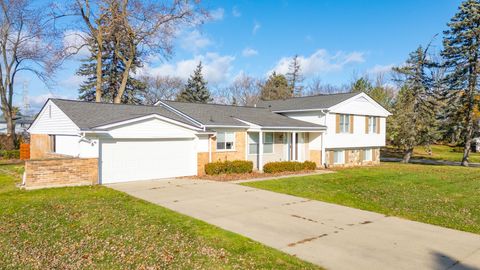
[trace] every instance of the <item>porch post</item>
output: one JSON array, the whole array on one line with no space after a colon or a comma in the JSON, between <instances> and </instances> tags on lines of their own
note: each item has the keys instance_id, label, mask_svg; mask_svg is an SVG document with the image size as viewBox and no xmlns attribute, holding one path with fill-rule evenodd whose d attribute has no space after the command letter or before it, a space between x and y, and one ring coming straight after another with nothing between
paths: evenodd
<instances>
[{"instance_id":1,"label":"porch post","mask_svg":"<svg viewBox=\"0 0 480 270\"><path fill-rule=\"evenodd\" d=\"M325 161L326 156L325 149L325 142L324 135L325 137L325 132L322 132L321 135L321 160L322 164L317 165L320 167L323 167L323 164L326 164L326 159Z\"/></svg>"},{"instance_id":2,"label":"porch post","mask_svg":"<svg viewBox=\"0 0 480 270\"><path fill-rule=\"evenodd\" d=\"M259 141L258 158L258 169L259 171L263 171L263 132L261 131L259 131Z\"/></svg>"},{"instance_id":3,"label":"porch post","mask_svg":"<svg viewBox=\"0 0 480 270\"><path fill-rule=\"evenodd\" d=\"M292 152L291 156L293 161L296 161L297 160L296 147L297 149L296 138L296 133L294 132L292 132Z\"/></svg>"}]
</instances>

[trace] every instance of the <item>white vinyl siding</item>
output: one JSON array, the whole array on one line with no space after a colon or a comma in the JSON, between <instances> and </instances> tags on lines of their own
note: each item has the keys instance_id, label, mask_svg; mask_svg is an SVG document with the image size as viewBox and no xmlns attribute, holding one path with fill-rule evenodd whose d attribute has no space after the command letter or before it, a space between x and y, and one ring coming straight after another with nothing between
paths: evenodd
<instances>
[{"instance_id":1,"label":"white vinyl siding","mask_svg":"<svg viewBox=\"0 0 480 270\"><path fill-rule=\"evenodd\" d=\"M345 154L343 150L335 150L334 153L334 164L344 164L345 160Z\"/></svg>"},{"instance_id":2,"label":"white vinyl siding","mask_svg":"<svg viewBox=\"0 0 480 270\"><path fill-rule=\"evenodd\" d=\"M235 148L235 133L233 132L218 132L217 135L217 150L234 150Z\"/></svg>"},{"instance_id":3,"label":"white vinyl siding","mask_svg":"<svg viewBox=\"0 0 480 270\"><path fill-rule=\"evenodd\" d=\"M61 110L50 100L44 107L28 131L32 134L55 134L72 135L76 135L79 133L79 129L62 110Z\"/></svg>"}]
</instances>

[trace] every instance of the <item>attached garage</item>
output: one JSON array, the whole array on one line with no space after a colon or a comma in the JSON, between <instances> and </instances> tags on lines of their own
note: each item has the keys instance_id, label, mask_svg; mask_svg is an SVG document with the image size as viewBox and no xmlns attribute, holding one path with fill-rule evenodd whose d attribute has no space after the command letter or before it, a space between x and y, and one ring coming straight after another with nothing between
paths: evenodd
<instances>
[{"instance_id":1,"label":"attached garage","mask_svg":"<svg viewBox=\"0 0 480 270\"><path fill-rule=\"evenodd\" d=\"M132 181L196 175L197 163L195 140L191 138L179 139L121 139L101 140L100 147L100 172L100 180L102 184Z\"/></svg>"}]
</instances>

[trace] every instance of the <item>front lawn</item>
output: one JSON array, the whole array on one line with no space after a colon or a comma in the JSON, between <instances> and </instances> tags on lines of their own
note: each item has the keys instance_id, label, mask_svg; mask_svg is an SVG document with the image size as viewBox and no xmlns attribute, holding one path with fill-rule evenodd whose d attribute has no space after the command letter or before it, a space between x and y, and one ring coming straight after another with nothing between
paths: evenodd
<instances>
[{"instance_id":1,"label":"front lawn","mask_svg":"<svg viewBox=\"0 0 480 270\"><path fill-rule=\"evenodd\" d=\"M315 266L236 234L228 232L202 222L102 186L88 187L59 188L29 191L15 189L14 183L19 181L22 166L0 166L0 268L5 269L158 269L162 268L191 269L318 269Z\"/></svg>"},{"instance_id":2,"label":"front lawn","mask_svg":"<svg viewBox=\"0 0 480 270\"><path fill-rule=\"evenodd\" d=\"M425 159L436 160L455 161L460 162L463 157L463 147L444 145L431 145L431 154L427 152L425 147L419 146L414 148L414 152L411 159ZM382 157L390 157L403 158L403 152L399 149L389 146L382 149ZM469 161L473 163L480 163L480 153L471 152L469 157Z\"/></svg>"},{"instance_id":3,"label":"front lawn","mask_svg":"<svg viewBox=\"0 0 480 270\"><path fill-rule=\"evenodd\" d=\"M256 182L244 183L245 185L317 200L335 203L423 222L476 233L480 233L480 169L448 166L435 166L389 163L383 163L379 166L343 169L339 169L336 173Z\"/></svg>"}]
</instances>

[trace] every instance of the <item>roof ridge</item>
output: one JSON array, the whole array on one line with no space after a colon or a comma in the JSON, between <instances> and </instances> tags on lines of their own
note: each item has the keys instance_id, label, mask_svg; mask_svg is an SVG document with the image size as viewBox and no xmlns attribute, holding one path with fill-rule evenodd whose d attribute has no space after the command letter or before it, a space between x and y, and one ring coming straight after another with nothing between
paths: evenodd
<instances>
[{"instance_id":1,"label":"roof ridge","mask_svg":"<svg viewBox=\"0 0 480 270\"><path fill-rule=\"evenodd\" d=\"M180 103L187 104L202 105L206 105L223 106L227 107L244 108L251 108L262 109L266 109L266 107L258 106L237 105L224 104L214 103L204 103L186 102L178 101L164 100L160 100L163 102Z\"/></svg>"},{"instance_id":2,"label":"roof ridge","mask_svg":"<svg viewBox=\"0 0 480 270\"><path fill-rule=\"evenodd\" d=\"M161 108L163 109L163 107L155 105L137 104L116 103L102 102L89 101L79 100L70 99L56 98L50 98L49 99L55 101L53 100L63 101L80 103L93 104L109 105L116 106L122 105L125 106L148 107L159 108Z\"/></svg>"},{"instance_id":3,"label":"roof ridge","mask_svg":"<svg viewBox=\"0 0 480 270\"><path fill-rule=\"evenodd\" d=\"M333 96L337 95L358 94L365 93L362 91L358 92L344 92L340 93L322 94L317 94L313 95L296 97L292 97L284 99L270 100L262 100L262 102L269 102L282 101L296 99L308 98L324 96Z\"/></svg>"}]
</instances>

